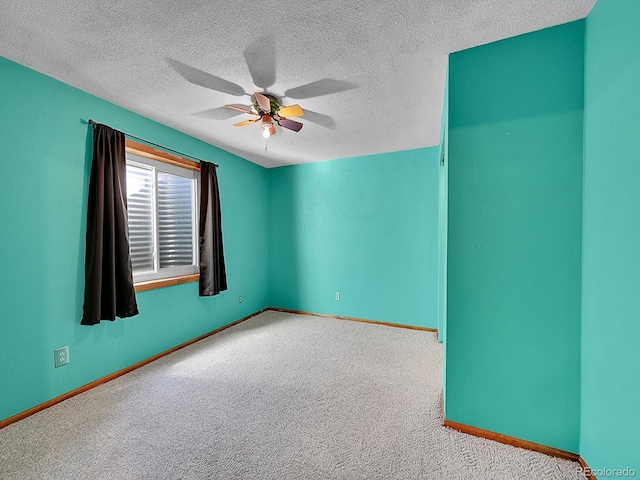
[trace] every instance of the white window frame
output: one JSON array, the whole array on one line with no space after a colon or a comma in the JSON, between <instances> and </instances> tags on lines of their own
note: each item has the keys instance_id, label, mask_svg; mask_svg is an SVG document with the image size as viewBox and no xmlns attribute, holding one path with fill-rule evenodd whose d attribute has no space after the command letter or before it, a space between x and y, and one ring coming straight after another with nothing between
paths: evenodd
<instances>
[{"instance_id":1,"label":"white window frame","mask_svg":"<svg viewBox=\"0 0 640 480\"><path fill-rule=\"evenodd\" d=\"M153 270L138 272L133 273L134 284L169 279L189 275L199 274L199 207L200 177L199 172L186 168L145 157L126 151L126 164L152 170L152 182L153 242L154 246L153 257ZM193 261L192 265L159 269L159 237L158 233L157 184L158 171L164 172L192 180L194 188L192 190L192 254Z\"/></svg>"}]
</instances>

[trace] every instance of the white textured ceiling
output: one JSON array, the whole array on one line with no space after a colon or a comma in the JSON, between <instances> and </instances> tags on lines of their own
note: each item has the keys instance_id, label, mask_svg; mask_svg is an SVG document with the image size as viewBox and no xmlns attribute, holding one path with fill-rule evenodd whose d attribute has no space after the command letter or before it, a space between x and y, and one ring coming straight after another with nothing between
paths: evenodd
<instances>
[{"instance_id":1,"label":"white textured ceiling","mask_svg":"<svg viewBox=\"0 0 640 480\"><path fill-rule=\"evenodd\" d=\"M596 0L318 0L312 1L258 0L187 1L119 0L0 0L0 55L264 166L270 167L438 145L448 53L586 17ZM250 117L221 107L227 103L250 105L248 96L259 88L283 98L285 104L299 103L305 110L304 127L298 134L278 128L278 134L268 140L268 153L258 125L236 128L231 124Z\"/></svg>"}]
</instances>

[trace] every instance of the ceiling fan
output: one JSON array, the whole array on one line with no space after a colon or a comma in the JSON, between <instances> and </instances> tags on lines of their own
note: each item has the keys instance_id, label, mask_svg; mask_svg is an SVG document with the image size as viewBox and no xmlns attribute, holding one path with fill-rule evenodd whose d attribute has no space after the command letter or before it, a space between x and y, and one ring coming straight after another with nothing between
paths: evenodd
<instances>
[{"instance_id":1,"label":"ceiling fan","mask_svg":"<svg viewBox=\"0 0 640 480\"><path fill-rule=\"evenodd\" d=\"M295 132L299 132L304 125L296 120L292 120L288 117L298 117L303 116L304 112L299 105L283 106L279 98L272 94L256 92L251 98L254 110L244 108L231 104L226 104L225 107L257 117L257 118L247 120L233 124L237 127L240 127L255 123L260 122L263 130L263 136L266 138L276 134L275 123L282 127Z\"/></svg>"},{"instance_id":2,"label":"ceiling fan","mask_svg":"<svg viewBox=\"0 0 640 480\"><path fill-rule=\"evenodd\" d=\"M275 35L271 34L257 38L248 45L244 51L244 57L255 86L261 90L252 95L248 93L238 84L170 58L165 58L171 67L188 82L206 88L238 97L247 96L251 98L252 105L227 105L193 113L200 117L221 120L229 119L233 115L232 110L248 114L255 118L234 124L240 126L261 122L264 137L268 138L275 133L275 125L297 132L302 128L303 124L290 118L305 115L305 120L330 129L335 128L335 121L329 116L308 109L302 110L299 105L282 106L282 98L295 99L305 99L333 94L357 88L356 84L346 81L329 78L325 78L285 90L280 97L265 91L276 83L276 48Z\"/></svg>"}]
</instances>

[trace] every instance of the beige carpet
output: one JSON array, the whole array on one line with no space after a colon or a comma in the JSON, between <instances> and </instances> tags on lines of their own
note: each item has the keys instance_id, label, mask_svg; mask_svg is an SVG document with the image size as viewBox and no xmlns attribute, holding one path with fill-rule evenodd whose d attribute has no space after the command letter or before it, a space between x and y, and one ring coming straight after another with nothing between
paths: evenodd
<instances>
[{"instance_id":1,"label":"beige carpet","mask_svg":"<svg viewBox=\"0 0 640 480\"><path fill-rule=\"evenodd\" d=\"M267 312L106 384L0 430L0 479L14 479L405 479L584 479L576 464L459 433L441 426L441 347L432 333L310 316Z\"/></svg>"}]
</instances>

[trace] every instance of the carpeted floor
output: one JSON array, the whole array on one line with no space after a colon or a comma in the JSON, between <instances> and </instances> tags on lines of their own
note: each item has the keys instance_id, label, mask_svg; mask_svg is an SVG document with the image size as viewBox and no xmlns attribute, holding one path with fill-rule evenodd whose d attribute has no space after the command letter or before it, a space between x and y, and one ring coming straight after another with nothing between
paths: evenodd
<instances>
[{"instance_id":1,"label":"carpeted floor","mask_svg":"<svg viewBox=\"0 0 640 480\"><path fill-rule=\"evenodd\" d=\"M268 311L126 375L0 430L0 479L288 479L585 479L574 463L466 435L441 426L441 347L432 333L317 317Z\"/></svg>"}]
</instances>

